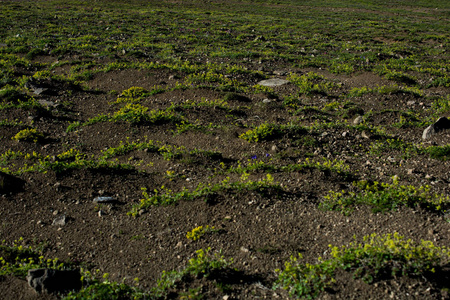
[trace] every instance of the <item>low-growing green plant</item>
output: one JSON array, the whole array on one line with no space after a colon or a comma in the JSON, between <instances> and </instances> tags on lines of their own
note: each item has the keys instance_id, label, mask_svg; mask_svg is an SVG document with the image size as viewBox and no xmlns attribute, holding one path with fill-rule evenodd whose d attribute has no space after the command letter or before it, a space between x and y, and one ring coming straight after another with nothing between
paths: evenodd
<instances>
[{"instance_id":1,"label":"low-growing green plant","mask_svg":"<svg viewBox=\"0 0 450 300\"><path fill-rule=\"evenodd\" d=\"M406 142L398 138L394 139L393 138L389 138L384 140L371 143L369 149L369 153L373 155L379 155L386 152L388 150L398 150L402 157L406 158L410 158L414 155L422 153L420 150L415 144Z\"/></svg>"},{"instance_id":2,"label":"low-growing green plant","mask_svg":"<svg viewBox=\"0 0 450 300\"><path fill-rule=\"evenodd\" d=\"M0 275L11 275L23 278L27 275L28 270L32 269L41 268L64 269L68 267L68 265L60 262L58 259L45 259L42 254L42 250L37 247L33 247L25 244L23 238L20 238L12 243L12 245L7 245L5 241L0 246Z\"/></svg>"},{"instance_id":3,"label":"low-growing green plant","mask_svg":"<svg viewBox=\"0 0 450 300\"><path fill-rule=\"evenodd\" d=\"M193 200L201 197L205 197L223 191L235 191L237 192L246 190L255 191L263 193L270 189L277 190L282 190L281 186L273 183L273 177L267 173L266 178L256 181L248 180L248 174L243 174L242 181L234 182L230 182L230 178L228 177L219 183L215 184L207 184L199 183L195 190L191 191L184 188L179 192L174 192L163 185L159 190L157 189L153 190L153 195L148 192L147 188L141 188L142 190L143 199L141 199L139 204L133 206L131 211L127 213L132 216L137 216L141 210L145 210L154 205L171 205L176 203L181 200Z\"/></svg>"},{"instance_id":4,"label":"low-growing green plant","mask_svg":"<svg viewBox=\"0 0 450 300\"><path fill-rule=\"evenodd\" d=\"M392 184L375 182L371 183L364 181L356 182L355 186L359 188L360 192L348 192L344 191L340 192L330 191L324 198L320 205L321 208L329 210L337 210L348 214L356 205L369 205L374 212L393 210L401 206L414 207L418 206L425 209L432 211L445 213L450 207L450 197L443 195L439 195L431 192L430 186L425 185L418 188L410 185L400 185L395 177Z\"/></svg>"},{"instance_id":5,"label":"low-growing green plant","mask_svg":"<svg viewBox=\"0 0 450 300\"><path fill-rule=\"evenodd\" d=\"M150 294L158 298L162 297L179 282L189 276L196 278L208 277L217 272L221 272L229 268L233 263L233 259L226 260L220 251L213 254L211 253L211 249L209 246L206 250L202 249L196 250L196 257L189 260L187 266L183 269L179 271L168 271L170 272L163 271L161 277L157 282L157 286L151 290Z\"/></svg>"},{"instance_id":6,"label":"low-growing green plant","mask_svg":"<svg viewBox=\"0 0 450 300\"><path fill-rule=\"evenodd\" d=\"M450 144L443 146L429 146L423 150L429 154L431 158L446 161L450 159Z\"/></svg>"},{"instance_id":7,"label":"low-growing green plant","mask_svg":"<svg viewBox=\"0 0 450 300\"><path fill-rule=\"evenodd\" d=\"M289 81L296 85L299 89L298 93L301 94L311 95L314 94L327 94L335 85L334 83L326 80L325 77L313 72L309 72L308 74L300 76L294 73L289 74L287 78Z\"/></svg>"},{"instance_id":8,"label":"low-growing green plant","mask_svg":"<svg viewBox=\"0 0 450 300\"><path fill-rule=\"evenodd\" d=\"M135 86L123 91L119 96L116 101L116 103L120 103L124 102L129 103L138 102L144 98L150 95L149 91L141 87L133 87Z\"/></svg>"},{"instance_id":9,"label":"low-growing green plant","mask_svg":"<svg viewBox=\"0 0 450 300\"><path fill-rule=\"evenodd\" d=\"M123 282L120 283L109 280L109 274L107 273L103 274L102 279L98 279L89 271L82 269L83 277L82 275L83 286L80 291L72 291L62 299L67 300L76 300L81 299L85 300L104 299L149 299L149 293L142 291L137 287L128 285ZM135 280L138 284L138 280L136 277Z\"/></svg>"},{"instance_id":10,"label":"low-growing green plant","mask_svg":"<svg viewBox=\"0 0 450 300\"><path fill-rule=\"evenodd\" d=\"M354 242L340 247L329 245L332 258L325 260L319 257L317 264L303 264L298 261L303 257L299 253L299 258L293 256L286 262L284 270L277 269L278 278L274 285L274 289L281 288L288 290L290 295L302 298L315 298L327 288L332 288L335 281L336 270L341 269L352 273L355 279L362 278L365 282L370 283L399 276L421 276L435 272L450 261L450 249L443 247L437 247L430 241L423 241L416 243L399 235L398 233L382 235L374 234L363 237L363 243Z\"/></svg>"},{"instance_id":11,"label":"low-growing green plant","mask_svg":"<svg viewBox=\"0 0 450 300\"><path fill-rule=\"evenodd\" d=\"M214 226L211 226L207 225L205 226L199 226L193 229L189 232L186 235L187 238L193 241L195 241L199 239L204 235L210 232L214 232L215 230Z\"/></svg>"},{"instance_id":12,"label":"low-growing green plant","mask_svg":"<svg viewBox=\"0 0 450 300\"><path fill-rule=\"evenodd\" d=\"M379 86L375 88L369 88L364 86L360 88L353 88L348 92L347 96L352 97L361 97L362 95L371 93L386 94L406 93L411 94L420 97L424 95L423 91L415 87L400 86L396 84L392 84L394 85L386 86Z\"/></svg>"},{"instance_id":13,"label":"low-growing green plant","mask_svg":"<svg viewBox=\"0 0 450 300\"><path fill-rule=\"evenodd\" d=\"M305 133L306 129L299 125L292 124L282 125L271 123L264 123L253 129L251 129L240 135L239 138L246 140L250 142L266 141L278 138L280 138L284 135L293 136Z\"/></svg>"},{"instance_id":14,"label":"low-growing green plant","mask_svg":"<svg viewBox=\"0 0 450 300\"><path fill-rule=\"evenodd\" d=\"M30 128L28 129L24 129L20 131L13 137L11 138L14 140L21 141L25 141L37 143L37 142L42 140L44 138L44 134L38 131L38 130L34 128Z\"/></svg>"}]
</instances>

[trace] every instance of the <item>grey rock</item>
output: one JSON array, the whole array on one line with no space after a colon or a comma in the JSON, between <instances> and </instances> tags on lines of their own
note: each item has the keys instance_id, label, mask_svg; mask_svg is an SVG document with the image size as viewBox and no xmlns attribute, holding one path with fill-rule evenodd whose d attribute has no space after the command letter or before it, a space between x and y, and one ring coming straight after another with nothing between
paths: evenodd
<instances>
[{"instance_id":1,"label":"grey rock","mask_svg":"<svg viewBox=\"0 0 450 300\"><path fill-rule=\"evenodd\" d=\"M262 102L266 104L270 103L273 101L271 100L266 98L266 100L265 98Z\"/></svg>"},{"instance_id":2,"label":"grey rock","mask_svg":"<svg viewBox=\"0 0 450 300\"><path fill-rule=\"evenodd\" d=\"M93 199L93 202L96 203L112 203L117 202L117 199L113 197L105 196L99 196L101 197L97 197Z\"/></svg>"},{"instance_id":3,"label":"grey rock","mask_svg":"<svg viewBox=\"0 0 450 300\"><path fill-rule=\"evenodd\" d=\"M259 84L259 85L271 87L280 86L289 83L289 81L283 79L275 78L271 78L273 79L263 80L257 83Z\"/></svg>"},{"instance_id":4,"label":"grey rock","mask_svg":"<svg viewBox=\"0 0 450 300\"><path fill-rule=\"evenodd\" d=\"M42 106L49 107L56 107L59 105L54 102L46 100L38 100L38 103L42 105Z\"/></svg>"},{"instance_id":5,"label":"grey rock","mask_svg":"<svg viewBox=\"0 0 450 300\"><path fill-rule=\"evenodd\" d=\"M366 139L371 139L371 135L366 133L364 130L361 134L361 138L362 137Z\"/></svg>"},{"instance_id":6,"label":"grey rock","mask_svg":"<svg viewBox=\"0 0 450 300\"><path fill-rule=\"evenodd\" d=\"M356 125L358 125L362 123L363 122L363 118L362 116L358 116L353 120L353 124Z\"/></svg>"},{"instance_id":7,"label":"grey rock","mask_svg":"<svg viewBox=\"0 0 450 300\"><path fill-rule=\"evenodd\" d=\"M60 215L62 216L59 216L53 220L52 225L57 226L64 226L66 223L66 216L64 215Z\"/></svg>"},{"instance_id":8,"label":"grey rock","mask_svg":"<svg viewBox=\"0 0 450 300\"><path fill-rule=\"evenodd\" d=\"M53 293L62 293L72 291L77 291L81 289L81 275L79 269L73 270L66 270L44 269L32 269L28 271L27 279L29 286L36 290L39 294L40 292Z\"/></svg>"},{"instance_id":9,"label":"grey rock","mask_svg":"<svg viewBox=\"0 0 450 300\"><path fill-rule=\"evenodd\" d=\"M33 80L30 80L25 83L25 87L33 92L34 94L39 95L47 91L48 89L48 88L41 84Z\"/></svg>"},{"instance_id":10,"label":"grey rock","mask_svg":"<svg viewBox=\"0 0 450 300\"><path fill-rule=\"evenodd\" d=\"M436 134L441 131L446 129L450 129L450 120L445 117L441 117L433 124L429 126L423 131L422 138L424 140L429 139L432 135Z\"/></svg>"}]
</instances>

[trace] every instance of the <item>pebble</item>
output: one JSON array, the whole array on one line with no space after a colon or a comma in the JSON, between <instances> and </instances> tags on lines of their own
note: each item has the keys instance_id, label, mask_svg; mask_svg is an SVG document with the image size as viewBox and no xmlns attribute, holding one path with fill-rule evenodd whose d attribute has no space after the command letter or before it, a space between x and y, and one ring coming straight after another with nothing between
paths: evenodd
<instances>
[{"instance_id":1,"label":"pebble","mask_svg":"<svg viewBox=\"0 0 450 300\"><path fill-rule=\"evenodd\" d=\"M93 199L93 202L98 203L107 203L116 202L117 200L116 198L107 196L100 196L102 197L97 197Z\"/></svg>"},{"instance_id":2,"label":"pebble","mask_svg":"<svg viewBox=\"0 0 450 300\"><path fill-rule=\"evenodd\" d=\"M53 220L52 225L57 226L64 226L66 223L66 216L64 215L62 215L58 217Z\"/></svg>"},{"instance_id":3,"label":"pebble","mask_svg":"<svg viewBox=\"0 0 450 300\"><path fill-rule=\"evenodd\" d=\"M358 125L362 123L363 121L363 117L361 116L356 117L353 121L353 124L356 125Z\"/></svg>"},{"instance_id":4,"label":"pebble","mask_svg":"<svg viewBox=\"0 0 450 300\"><path fill-rule=\"evenodd\" d=\"M259 84L259 85L271 87L280 86L289 83L289 81L287 80L276 78L271 78L273 79L263 80L257 83Z\"/></svg>"}]
</instances>

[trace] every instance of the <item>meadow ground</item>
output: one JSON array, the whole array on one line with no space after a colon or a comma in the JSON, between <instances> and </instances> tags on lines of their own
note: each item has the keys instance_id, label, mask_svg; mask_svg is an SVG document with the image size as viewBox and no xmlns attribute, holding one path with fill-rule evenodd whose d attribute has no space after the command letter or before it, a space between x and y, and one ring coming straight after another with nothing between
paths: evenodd
<instances>
[{"instance_id":1,"label":"meadow ground","mask_svg":"<svg viewBox=\"0 0 450 300\"><path fill-rule=\"evenodd\" d=\"M0 291L5 299L112 299L280 299L304 297L323 299L448 299L450 228L450 130L444 129L424 141L422 131L441 117L450 117L450 7L443 1L405 1L389 4L379 1L156 1L0 1L0 156L1 202ZM82 269L83 285L81 292L61 295L37 295L25 282L28 268ZM260 81L275 78L286 80L283 85L267 86ZM94 202L104 196L108 202Z\"/></svg>"}]
</instances>

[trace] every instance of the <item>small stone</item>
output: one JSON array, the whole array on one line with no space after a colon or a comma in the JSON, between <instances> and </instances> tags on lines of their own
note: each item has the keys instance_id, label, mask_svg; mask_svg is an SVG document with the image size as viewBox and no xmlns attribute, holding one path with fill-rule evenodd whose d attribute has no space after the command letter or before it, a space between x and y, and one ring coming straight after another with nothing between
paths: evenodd
<instances>
[{"instance_id":1,"label":"small stone","mask_svg":"<svg viewBox=\"0 0 450 300\"><path fill-rule=\"evenodd\" d=\"M370 139L371 138L364 130L361 134L361 138L362 137L366 139Z\"/></svg>"},{"instance_id":2,"label":"small stone","mask_svg":"<svg viewBox=\"0 0 450 300\"><path fill-rule=\"evenodd\" d=\"M117 202L117 199L113 197L105 196L99 196L101 197L97 197L93 199L93 202L96 203L108 203Z\"/></svg>"},{"instance_id":3,"label":"small stone","mask_svg":"<svg viewBox=\"0 0 450 300\"><path fill-rule=\"evenodd\" d=\"M38 103L45 107L56 107L59 106L55 103L51 101L45 100L38 100Z\"/></svg>"},{"instance_id":4,"label":"small stone","mask_svg":"<svg viewBox=\"0 0 450 300\"><path fill-rule=\"evenodd\" d=\"M271 147L271 151L276 152L280 149L275 145L274 145Z\"/></svg>"},{"instance_id":5,"label":"small stone","mask_svg":"<svg viewBox=\"0 0 450 300\"><path fill-rule=\"evenodd\" d=\"M416 105L414 104L417 102L414 101L407 101L407 105L410 106Z\"/></svg>"},{"instance_id":6,"label":"small stone","mask_svg":"<svg viewBox=\"0 0 450 300\"><path fill-rule=\"evenodd\" d=\"M66 223L66 216L64 215L62 215L58 217L53 220L52 225L57 226L64 226Z\"/></svg>"},{"instance_id":7,"label":"small stone","mask_svg":"<svg viewBox=\"0 0 450 300\"><path fill-rule=\"evenodd\" d=\"M363 118L362 116L358 116L353 120L353 124L356 125L358 125L362 123L363 122Z\"/></svg>"},{"instance_id":8,"label":"small stone","mask_svg":"<svg viewBox=\"0 0 450 300\"><path fill-rule=\"evenodd\" d=\"M247 253L249 252L249 249L242 246L240 249L242 252Z\"/></svg>"},{"instance_id":9,"label":"small stone","mask_svg":"<svg viewBox=\"0 0 450 300\"><path fill-rule=\"evenodd\" d=\"M267 104L272 102L272 100L266 98L266 100L265 98L262 102Z\"/></svg>"},{"instance_id":10,"label":"small stone","mask_svg":"<svg viewBox=\"0 0 450 300\"><path fill-rule=\"evenodd\" d=\"M56 216L59 212L60 211L57 210L53 211L53 215Z\"/></svg>"},{"instance_id":11,"label":"small stone","mask_svg":"<svg viewBox=\"0 0 450 300\"><path fill-rule=\"evenodd\" d=\"M343 137L347 137L349 134L349 132L347 131L343 132L342 135Z\"/></svg>"},{"instance_id":12,"label":"small stone","mask_svg":"<svg viewBox=\"0 0 450 300\"><path fill-rule=\"evenodd\" d=\"M259 84L259 85L271 87L280 86L289 83L289 81L287 80L276 78L271 78L273 79L263 80L257 83Z\"/></svg>"}]
</instances>

